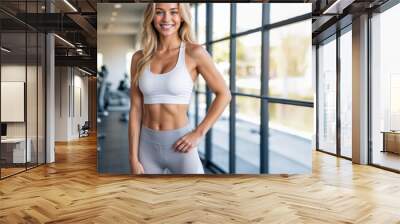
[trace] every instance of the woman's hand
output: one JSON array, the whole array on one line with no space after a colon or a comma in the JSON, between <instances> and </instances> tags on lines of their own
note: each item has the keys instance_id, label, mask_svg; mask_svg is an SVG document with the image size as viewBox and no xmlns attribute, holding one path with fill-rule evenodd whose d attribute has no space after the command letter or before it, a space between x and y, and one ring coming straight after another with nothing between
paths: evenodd
<instances>
[{"instance_id":1,"label":"woman's hand","mask_svg":"<svg viewBox=\"0 0 400 224\"><path fill-rule=\"evenodd\" d=\"M191 131L179 139L173 146L176 152L180 152L185 153L189 152L192 149L199 145L202 135L195 131Z\"/></svg>"},{"instance_id":2,"label":"woman's hand","mask_svg":"<svg viewBox=\"0 0 400 224\"><path fill-rule=\"evenodd\" d=\"M132 164L131 162L131 172L133 175L140 174L144 174L144 169L141 163L137 160L135 162L134 160Z\"/></svg>"}]
</instances>

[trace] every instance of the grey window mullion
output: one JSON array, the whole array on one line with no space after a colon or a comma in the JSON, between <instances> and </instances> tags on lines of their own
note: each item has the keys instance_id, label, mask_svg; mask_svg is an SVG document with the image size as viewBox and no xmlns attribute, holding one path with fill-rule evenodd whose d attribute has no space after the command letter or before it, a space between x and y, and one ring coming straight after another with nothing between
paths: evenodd
<instances>
[{"instance_id":1,"label":"grey window mullion","mask_svg":"<svg viewBox=\"0 0 400 224\"><path fill-rule=\"evenodd\" d=\"M372 12L368 12L368 17L367 24L368 22L367 29L368 48L367 59L368 68L367 71L367 93L368 91L367 100L367 104L368 102L367 109L368 107L367 118L368 120L367 125L368 139L367 137L368 145L368 154L367 158L368 164L373 164L372 133L372 90L372 82L371 84L372 76L372 59L371 59L373 51L372 46L372 16Z\"/></svg>"},{"instance_id":2,"label":"grey window mullion","mask_svg":"<svg viewBox=\"0 0 400 224\"><path fill-rule=\"evenodd\" d=\"M269 138L268 140L269 132L269 121L268 100L265 98L261 100L261 106L260 110L261 115L260 128L260 173L269 173ZM261 66L261 96L269 96L269 30L262 30L262 43ZM270 4L266 3L263 3L262 8L262 24L263 26L269 23L270 17L269 19Z\"/></svg>"},{"instance_id":3,"label":"grey window mullion","mask_svg":"<svg viewBox=\"0 0 400 224\"><path fill-rule=\"evenodd\" d=\"M341 98L340 93L341 75L340 54L340 31L339 29L336 33L336 155L340 157L341 155L341 118L340 113L341 107L340 109Z\"/></svg>"},{"instance_id":4,"label":"grey window mullion","mask_svg":"<svg viewBox=\"0 0 400 224\"><path fill-rule=\"evenodd\" d=\"M212 35L213 29L212 25L213 23L213 7L212 3L206 3L206 48L210 55L212 55L212 47L210 43L212 39ZM205 153L206 165L211 161L212 157L212 128L210 128L206 135L205 142ZM212 98L212 94L210 89L206 84L206 112L207 112L211 104Z\"/></svg>"},{"instance_id":5,"label":"grey window mullion","mask_svg":"<svg viewBox=\"0 0 400 224\"><path fill-rule=\"evenodd\" d=\"M229 173L236 173L236 144L235 140L236 134L235 130L236 114L236 96L232 95L230 104L229 123ZM236 38L230 38L230 75L230 91L232 92L236 91ZM232 3L230 9L231 16L230 25L230 31L231 35L236 32L237 7L236 3Z\"/></svg>"}]
</instances>

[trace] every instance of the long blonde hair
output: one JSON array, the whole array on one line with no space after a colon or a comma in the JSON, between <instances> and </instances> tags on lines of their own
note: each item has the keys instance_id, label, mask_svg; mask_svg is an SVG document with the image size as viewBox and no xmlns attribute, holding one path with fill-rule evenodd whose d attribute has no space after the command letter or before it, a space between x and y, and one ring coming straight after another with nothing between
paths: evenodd
<instances>
[{"instance_id":1,"label":"long blonde hair","mask_svg":"<svg viewBox=\"0 0 400 224\"><path fill-rule=\"evenodd\" d=\"M154 28L153 23L153 19L155 14L156 8L156 3L149 3L144 13L144 20L142 25L141 48L142 46L143 57L138 60L134 77L132 76L133 84L137 86L139 77L143 72L145 67L149 64L158 46L158 31ZM190 11L190 7L188 3L178 3L179 11L182 21L178 33L180 39L185 42L193 43L195 42L191 25L192 18Z\"/></svg>"}]
</instances>

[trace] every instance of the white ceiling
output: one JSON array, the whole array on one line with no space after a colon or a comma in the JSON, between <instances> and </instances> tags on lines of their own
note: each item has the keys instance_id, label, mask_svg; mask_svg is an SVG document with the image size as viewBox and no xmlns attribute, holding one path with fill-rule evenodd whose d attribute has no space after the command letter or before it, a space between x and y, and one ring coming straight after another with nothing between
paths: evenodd
<instances>
[{"instance_id":1,"label":"white ceiling","mask_svg":"<svg viewBox=\"0 0 400 224\"><path fill-rule=\"evenodd\" d=\"M143 13L147 3L97 3L97 33L101 35L113 34L124 35L135 35L139 33L141 28L141 25L143 17ZM120 4L121 8L115 8Z\"/></svg>"}]
</instances>

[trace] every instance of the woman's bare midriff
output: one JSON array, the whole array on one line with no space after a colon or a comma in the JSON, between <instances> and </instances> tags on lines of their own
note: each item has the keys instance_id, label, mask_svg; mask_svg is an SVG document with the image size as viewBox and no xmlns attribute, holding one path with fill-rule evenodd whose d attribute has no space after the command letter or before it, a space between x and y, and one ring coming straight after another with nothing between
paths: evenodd
<instances>
[{"instance_id":1,"label":"woman's bare midriff","mask_svg":"<svg viewBox=\"0 0 400 224\"><path fill-rule=\"evenodd\" d=\"M189 121L187 115L188 105L184 104L144 104L143 111L143 125L148 128L161 131L164 130L171 130L178 129L185 126Z\"/></svg>"}]
</instances>

